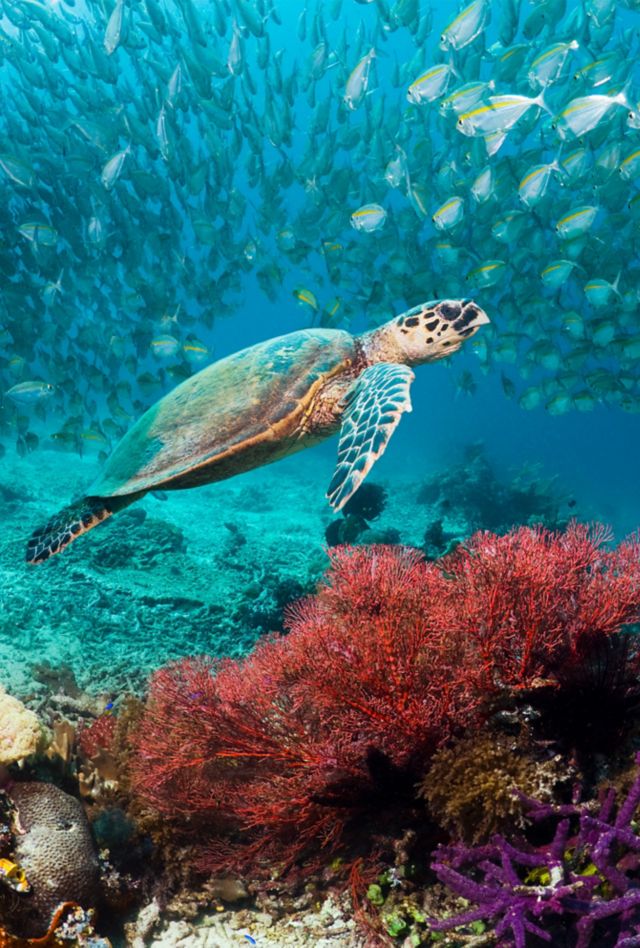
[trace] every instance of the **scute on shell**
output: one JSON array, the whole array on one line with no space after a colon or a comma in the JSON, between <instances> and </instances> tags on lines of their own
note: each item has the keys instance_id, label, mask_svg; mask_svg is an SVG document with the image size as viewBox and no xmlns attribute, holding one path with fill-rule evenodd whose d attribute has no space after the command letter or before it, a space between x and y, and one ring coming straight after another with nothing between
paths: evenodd
<instances>
[{"instance_id":1,"label":"scute on shell","mask_svg":"<svg viewBox=\"0 0 640 948\"><path fill-rule=\"evenodd\" d=\"M183 382L146 412L117 446L100 477L90 490L91 496L116 496L154 489L186 474L184 487L203 482L196 471L268 441L276 445L295 431L311 398L323 380L339 373L354 355L355 343L351 334L340 330L307 329L268 340L219 360ZM193 481L185 483L192 471Z\"/></svg>"}]
</instances>

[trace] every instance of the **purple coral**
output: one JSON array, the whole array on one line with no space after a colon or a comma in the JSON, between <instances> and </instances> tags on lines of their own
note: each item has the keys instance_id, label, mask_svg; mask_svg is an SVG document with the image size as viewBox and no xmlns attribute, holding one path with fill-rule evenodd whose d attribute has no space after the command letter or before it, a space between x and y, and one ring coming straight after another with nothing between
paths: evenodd
<instances>
[{"instance_id":1,"label":"purple coral","mask_svg":"<svg viewBox=\"0 0 640 948\"><path fill-rule=\"evenodd\" d=\"M530 807L528 817L532 824L556 820L551 843L535 846L522 837L511 843L498 834L485 846L452 845L439 847L433 867L439 879L458 895L476 904L475 908L451 918L428 921L432 931L441 931L483 920L493 925L498 946L526 948L528 933L546 942L558 943L558 935L562 931L567 944L579 948L597 944L621 948L640 948L640 831L632 822L640 801L640 769L624 801L616 808L616 794L612 789L602 795L599 801L556 806L525 798ZM635 763L640 766L640 753Z\"/></svg>"}]
</instances>

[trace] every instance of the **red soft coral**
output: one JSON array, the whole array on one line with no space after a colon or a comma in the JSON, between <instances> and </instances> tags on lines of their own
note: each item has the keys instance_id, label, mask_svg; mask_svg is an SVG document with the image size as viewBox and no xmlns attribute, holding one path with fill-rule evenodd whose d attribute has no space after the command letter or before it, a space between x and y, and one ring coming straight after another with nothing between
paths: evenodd
<instances>
[{"instance_id":1,"label":"red soft coral","mask_svg":"<svg viewBox=\"0 0 640 948\"><path fill-rule=\"evenodd\" d=\"M477 723L498 704L552 680L554 693L574 690L581 697L549 715L556 729L560 720L586 732L587 715L601 714L609 736L604 699L618 688L616 713L623 714L630 677L637 691L638 651L618 634L624 624L640 621L640 545L635 538L615 550L606 550L607 531L573 524L564 534L523 527L502 538L483 532L438 564L426 563L417 552L397 547L341 548L331 551L331 569L316 595L289 609L287 636L265 641L243 661L186 660L156 673L134 748L133 783L141 797L197 835L207 851L210 868L258 869L276 861L281 867L322 851L337 852L351 842L375 852L375 838L391 811L405 815L415 802L414 784L427 769L432 753L455 731ZM590 675L604 656L620 679L603 678L602 695L584 687L585 668ZM618 639L625 647L607 650Z\"/></svg>"},{"instance_id":2,"label":"red soft coral","mask_svg":"<svg viewBox=\"0 0 640 948\"><path fill-rule=\"evenodd\" d=\"M640 543L635 536L612 550L605 546L612 536L606 527L572 523L563 534L540 528L519 528L502 537L480 532L440 563L451 579L455 620L450 632L465 651L468 673L475 678L474 690L492 695L510 688L528 688L538 679L564 680L579 672L581 666L622 626L640 621Z\"/></svg>"},{"instance_id":3,"label":"red soft coral","mask_svg":"<svg viewBox=\"0 0 640 948\"><path fill-rule=\"evenodd\" d=\"M102 750L110 750L117 724L117 718L110 714L103 714L88 725L79 726L77 737L80 750L84 757L91 758L95 756Z\"/></svg>"},{"instance_id":4,"label":"red soft coral","mask_svg":"<svg viewBox=\"0 0 640 948\"><path fill-rule=\"evenodd\" d=\"M327 581L315 596L290 610L288 636L264 642L242 662L183 661L154 675L150 698L139 732L134 781L140 793L166 815L181 814L198 823L242 830L244 844L221 864L238 866L260 853L292 863L313 845L335 848L355 818L371 813L378 821L390 798L406 795L412 801L414 783L424 771L434 750L474 713L475 699L447 663L438 627L433 623L432 604L446 581L439 570L413 551L390 546L333 550ZM222 863L210 854L210 865Z\"/></svg>"}]
</instances>

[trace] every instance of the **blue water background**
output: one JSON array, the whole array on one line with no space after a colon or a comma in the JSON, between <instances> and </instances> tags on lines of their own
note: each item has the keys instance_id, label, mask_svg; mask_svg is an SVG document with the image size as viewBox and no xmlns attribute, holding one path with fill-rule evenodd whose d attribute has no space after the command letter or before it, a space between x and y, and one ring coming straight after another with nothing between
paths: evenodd
<instances>
[{"instance_id":1,"label":"blue water background","mask_svg":"<svg viewBox=\"0 0 640 948\"><path fill-rule=\"evenodd\" d=\"M542 407L527 413L504 395L500 379L501 365L491 365L484 375L473 352L468 346L447 365L438 364L418 369L413 391L413 414L404 418L383 459L378 463L372 476L393 485L394 475L415 474L416 480L459 459L462 446L473 441L483 441L501 476L508 478L523 465L540 465L541 477L557 476L563 491L577 500L576 516L598 516L614 525L618 535L634 530L638 521L637 485L640 462L637 416L606 405L597 406L591 413L550 416ZM313 267L327 279L319 255L300 273L286 261L287 279L277 303L268 302L251 273L242 274L244 298L233 316L217 322L212 330L195 327L217 358L257 341L310 324L307 310L297 305L290 292L295 285L313 285ZM308 41L302 52L297 37L297 24L302 5L290 2L277 4L283 25L268 24L274 49L284 48L283 71L286 75L297 53L301 59L312 51ZM373 35L377 4L363 5L345 0L341 21L328 24L328 34L337 42L343 30L353 36L361 23L366 34ZM387 53L414 55L413 44L402 28L376 44L381 49L372 89L383 88L393 60ZM433 62L440 30L457 13L457 4L449 2L434 6L434 26L425 48L425 66ZM425 286L422 297L406 301L410 306L432 296L435 287L442 298L458 288L458 274L451 273L451 291L446 274L440 271L432 286ZM306 144L304 95L299 95L296 107L297 122L291 155L302 155ZM333 442L315 449L318 465L325 466L328 482L337 444ZM456 381L467 368L478 386L472 397L457 392ZM293 218L304 198L300 187L294 186L286 199ZM618 30L625 24L637 28L637 15L623 8L618 11ZM487 33L487 46L495 39L497 19L496 15ZM367 239L367 235L354 235L345 224L344 240ZM400 195L389 193L386 203L389 207L402 202ZM425 241L435 233L428 219L423 226ZM482 290L473 295L493 314ZM330 94L331 76L321 81L325 95ZM365 319L356 317L353 330L365 328ZM252 39L246 42L246 54L250 60L254 45ZM523 322L527 319L526 299L520 300ZM219 41L223 51L231 36ZM104 259L105 279L111 261ZM309 23L315 9L308 8ZM200 249L194 243L193 252L196 256ZM406 305L398 301L398 312Z\"/></svg>"}]
</instances>

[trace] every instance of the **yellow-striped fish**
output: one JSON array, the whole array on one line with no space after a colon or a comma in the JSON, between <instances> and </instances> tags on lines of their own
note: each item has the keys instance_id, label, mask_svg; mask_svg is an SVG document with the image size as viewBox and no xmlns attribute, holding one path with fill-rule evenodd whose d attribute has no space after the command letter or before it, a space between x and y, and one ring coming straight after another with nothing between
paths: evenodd
<instances>
[{"instance_id":1,"label":"yellow-striped fish","mask_svg":"<svg viewBox=\"0 0 640 948\"><path fill-rule=\"evenodd\" d=\"M467 112L460 115L457 124L458 130L469 137L482 136L497 132L506 132L514 126L531 107L538 107L549 111L542 94L535 97L528 97L520 95L505 95L489 97L488 102L477 106Z\"/></svg>"},{"instance_id":2,"label":"yellow-striped fish","mask_svg":"<svg viewBox=\"0 0 640 948\"><path fill-rule=\"evenodd\" d=\"M293 292L294 297L303 305L308 306L315 311L319 309L317 298L313 292L303 287L298 287Z\"/></svg>"},{"instance_id":3,"label":"yellow-striped fish","mask_svg":"<svg viewBox=\"0 0 640 948\"><path fill-rule=\"evenodd\" d=\"M378 230L382 228L386 222L387 214L384 208L378 204L373 203L362 206L352 213L350 220L351 226L358 231L370 233Z\"/></svg>"},{"instance_id":4,"label":"yellow-striped fish","mask_svg":"<svg viewBox=\"0 0 640 948\"><path fill-rule=\"evenodd\" d=\"M453 74L453 67L448 64L439 64L432 67L418 77L409 87L407 91L407 98L409 102L419 105L433 101L441 96L446 92Z\"/></svg>"},{"instance_id":5,"label":"yellow-striped fish","mask_svg":"<svg viewBox=\"0 0 640 948\"><path fill-rule=\"evenodd\" d=\"M155 356L162 357L170 357L175 355L181 348L180 342L173 336L168 334L161 334L153 339L151 343L151 350Z\"/></svg>"},{"instance_id":6,"label":"yellow-striped fish","mask_svg":"<svg viewBox=\"0 0 640 948\"><path fill-rule=\"evenodd\" d=\"M532 62L529 68L528 76L529 84L534 88L545 88L559 79L570 51L578 49L579 45L575 39L570 42L557 42L545 48Z\"/></svg>"},{"instance_id":7,"label":"yellow-striped fish","mask_svg":"<svg viewBox=\"0 0 640 948\"><path fill-rule=\"evenodd\" d=\"M371 65L376 55L376 50L372 47L367 55L363 57L348 78L343 99L348 108L355 111L362 103L367 93L368 88Z\"/></svg>"},{"instance_id":8,"label":"yellow-striped fish","mask_svg":"<svg viewBox=\"0 0 640 948\"><path fill-rule=\"evenodd\" d=\"M187 361L191 364L198 365L209 361L211 357L211 352L208 346L194 336L190 336L182 346L182 350Z\"/></svg>"},{"instance_id":9,"label":"yellow-striped fish","mask_svg":"<svg viewBox=\"0 0 640 948\"><path fill-rule=\"evenodd\" d=\"M623 159L618 169L621 177L627 180L632 180L640 175L640 149L636 149Z\"/></svg>"},{"instance_id":10,"label":"yellow-striped fish","mask_svg":"<svg viewBox=\"0 0 640 948\"><path fill-rule=\"evenodd\" d=\"M526 207L534 207L543 199L547 191L548 185L553 171L559 171L560 167L556 159L550 163L537 165L529 169L520 182L518 189L519 198Z\"/></svg>"},{"instance_id":11,"label":"yellow-striped fish","mask_svg":"<svg viewBox=\"0 0 640 948\"><path fill-rule=\"evenodd\" d=\"M555 122L558 133L562 139L572 135L578 138L596 128L604 119L612 114L616 106L620 106L631 109L625 90L612 96L597 94L572 99L558 115Z\"/></svg>"},{"instance_id":12,"label":"yellow-striped fish","mask_svg":"<svg viewBox=\"0 0 640 948\"><path fill-rule=\"evenodd\" d=\"M490 287L498 283L502 277L506 268L506 262L499 259L486 261L469 271L466 278L468 282L472 284L476 287L485 288Z\"/></svg>"},{"instance_id":13,"label":"yellow-striped fish","mask_svg":"<svg viewBox=\"0 0 640 948\"><path fill-rule=\"evenodd\" d=\"M435 227L439 230L448 230L453 228L463 219L464 213L464 201L462 197L458 196L452 196L442 205L438 208L432 216L432 221Z\"/></svg>"},{"instance_id":14,"label":"yellow-striped fish","mask_svg":"<svg viewBox=\"0 0 640 948\"><path fill-rule=\"evenodd\" d=\"M570 240L587 232L591 227L597 214L598 208L595 206L584 206L573 209L557 221L555 227L556 233L563 239Z\"/></svg>"},{"instance_id":15,"label":"yellow-striped fish","mask_svg":"<svg viewBox=\"0 0 640 948\"><path fill-rule=\"evenodd\" d=\"M445 50L451 49L460 50L474 41L487 26L490 14L490 4L485 0L475 0L471 4L462 10L443 31L440 38L440 47Z\"/></svg>"},{"instance_id":16,"label":"yellow-striped fish","mask_svg":"<svg viewBox=\"0 0 640 948\"><path fill-rule=\"evenodd\" d=\"M542 282L548 287L555 290L565 283L576 265L574 261L564 259L560 259L552 262L543 269L540 274Z\"/></svg>"}]
</instances>

